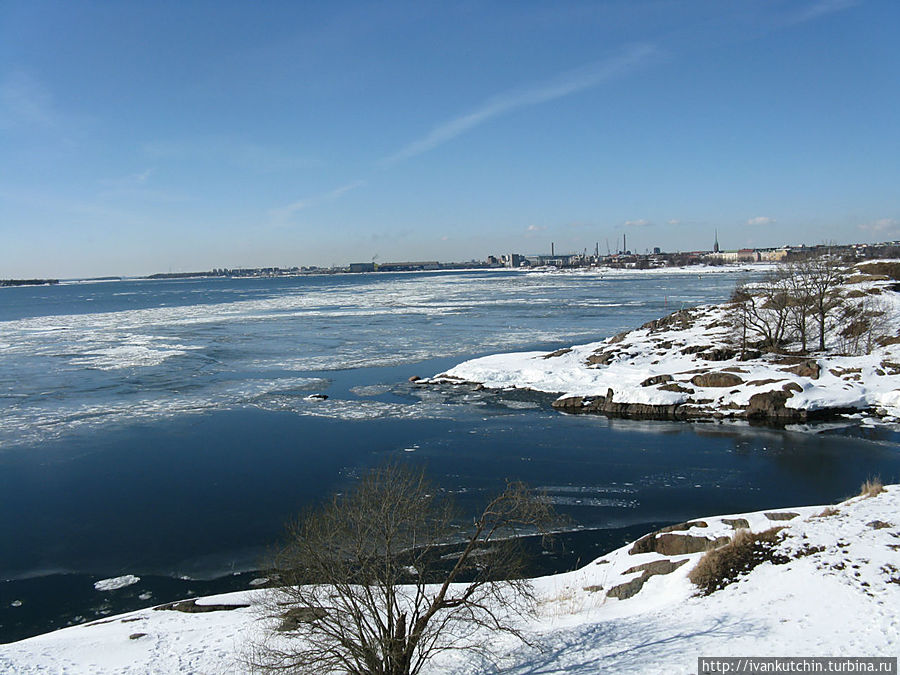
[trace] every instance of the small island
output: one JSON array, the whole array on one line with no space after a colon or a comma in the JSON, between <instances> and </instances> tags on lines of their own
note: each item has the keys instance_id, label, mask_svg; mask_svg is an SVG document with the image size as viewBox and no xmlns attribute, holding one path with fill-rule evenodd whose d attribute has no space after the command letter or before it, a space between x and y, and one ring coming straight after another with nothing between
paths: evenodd
<instances>
[{"instance_id":1,"label":"small island","mask_svg":"<svg viewBox=\"0 0 900 675\"><path fill-rule=\"evenodd\" d=\"M30 286L53 285L59 284L59 279L0 279L0 287Z\"/></svg>"},{"instance_id":2,"label":"small island","mask_svg":"<svg viewBox=\"0 0 900 675\"><path fill-rule=\"evenodd\" d=\"M682 309L630 331L596 342L552 351L501 354L470 360L422 382L502 389L524 389L560 395L553 407L568 413L596 413L610 416L653 419L742 419L771 425L829 419L844 415L866 413L892 422L900 417L900 260L887 260L848 264L823 256L776 268L757 283L738 286L727 303Z\"/></svg>"}]
</instances>

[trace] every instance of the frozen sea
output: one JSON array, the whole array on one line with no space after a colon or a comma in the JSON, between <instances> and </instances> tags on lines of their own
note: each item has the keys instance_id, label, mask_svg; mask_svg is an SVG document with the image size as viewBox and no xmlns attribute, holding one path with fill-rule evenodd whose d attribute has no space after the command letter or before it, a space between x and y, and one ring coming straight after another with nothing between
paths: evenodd
<instances>
[{"instance_id":1,"label":"frozen sea","mask_svg":"<svg viewBox=\"0 0 900 675\"><path fill-rule=\"evenodd\" d=\"M551 349L602 338L685 306L724 300L746 271L719 269L711 273L586 273L491 271L81 283L0 290L0 642L61 625L202 592L245 587L287 520L387 458L425 465L433 479L473 510L508 478L522 479L546 492L572 519L570 566L665 522L701 515L833 501L849 495L869 476L900 480L898 441L889 431L825 427L803 432L700 423L639 422L557 414L539 394L415 386L408 377L432 375L468 358L501 351ZM94 589L96 580L130 574L142 580L111 592Z\"/></svg>"}]
</instances>

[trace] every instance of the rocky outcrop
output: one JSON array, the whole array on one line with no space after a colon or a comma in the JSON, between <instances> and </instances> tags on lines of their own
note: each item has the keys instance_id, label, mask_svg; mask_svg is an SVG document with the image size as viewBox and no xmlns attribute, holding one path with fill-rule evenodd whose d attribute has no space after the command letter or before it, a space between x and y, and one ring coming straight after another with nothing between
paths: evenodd
<instances>
[{"instance_id":1,"label":"rocky outcrop","mask_svg":"<svg viewBox=\"0 0 900 675\"><path fill-rule=\"evenodd\" d=\"M622 403L614 402L611 390L607 396L591 397L573 396L558 399L551 404L555 409L572 414L603 414L615 417L668 420L689 418L686 407L678 404L666 404Z\"/></svg>"},{"instance_id":2,"label":"rocky outcrop","mask_svg":"<svg viewBox=\"0 0 900 675\"><path fill-rule=\"evenodd\" d=\"M179 601L165 604L154 607L154 610L161 611L167 610L188 613L204 613L226 611L230 611L250 607L250 604L197 604L197 599L191 599L189 600Z\"/></svg>"},{"instance_id":3,"label":"rocky outcrop","mask_svg":"<svg viewBox=\"0 0 900 675\"><path fill-rule=\"evenodd\" d=\"M689 328L693 325L694 319L689 309L682 309L655 320L650 321L642 325L641 328L652 332L670 328L677 327L682 330Z\"/></svg>"},{"instance_id":4,"label":"rocky outcrop","mask_svg":"<svg viewBox=\"0 0 900 675\"><path fill-rule=\"evenodd\" d=\"M808 411L786 407L787 400L792 397L794 392L799 386L794 383L790 383L779 390L758 393L751 396L746 411L746 418L753 420L760 420L802 421L808 418Z\"/></svg>"},{"instance_id":5,"label":"rocky outcrop","mask_svg":"<svg viewBox=\"0 0 900 675\"><path fill-rule=\"evenodd\" d=\"M693 528L704 528L708 525L703 521L689 521L689 522L667 527L644 536L637 540L628 551L632 555L655 552L664 555L680 555L706 551L724 544L731 540L727 537L711 538L678 533Z\"/></svg>"},{"instance_id":6,"label":"rocky outcrop","mask_svg":"<svg viewBox=\"0 0 900 675\"><path fill-rule=\"evenodd\" d=\"M607 597L613 597L622 600L629 598L637 594L649 578L653 576L669 574L689 561L687 559L674 562L667 559L661 559L630 568L623 573L628 574L641 572L640 576L607 590Z\"/></svg>"},{"instance_id":7,"label":"rocky outcrop","mask_svg":"<svg viewBox=\"0 0 900 675\"><path fill-rule=\"evenodd\" d=\"M562 348L544 355L542 358L546 360L547 359L559 357L574 351L570 348Z\"/></svg>"}]
</instances>

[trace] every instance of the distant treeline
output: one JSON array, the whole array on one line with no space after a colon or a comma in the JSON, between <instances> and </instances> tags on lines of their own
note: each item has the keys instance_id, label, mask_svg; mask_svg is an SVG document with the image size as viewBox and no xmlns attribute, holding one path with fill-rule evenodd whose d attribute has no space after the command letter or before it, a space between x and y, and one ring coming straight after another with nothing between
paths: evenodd
<instances>
[{"instance_id":1,"label":"distant treeline","mask_svg":"<svg viewBox=\"0 0 900 675\"><path fill-rule=\"evenodd\" d=\"M4 280L0 280L0 287L19 286L28 286L51 285L59 284L59 279L6 279Z\"/></svg>"}]
</instances>

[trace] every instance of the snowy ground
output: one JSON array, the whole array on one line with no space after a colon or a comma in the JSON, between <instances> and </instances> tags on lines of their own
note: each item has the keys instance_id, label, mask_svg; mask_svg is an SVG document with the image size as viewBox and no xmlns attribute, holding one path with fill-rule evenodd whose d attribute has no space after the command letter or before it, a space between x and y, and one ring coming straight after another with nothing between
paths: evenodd
<instances>
[{"instance_id":1,"label":"snowy ground","mask_svg":"<svg viewBox=\"0 0 900 675\"><path fill-rule=\"evenodd\" d=\"M687 575L704 553L662 555L655 552L631 554L629 544L576 571L535 580L540 601L537 617L522 626L542 649L529 648L505 638L485 635L495 646L497 664L477 662L467 654L442 655L427 667L429 673L685 673L696 672L697 656L897 656L900 644L900 485L893 485L873 498L856 497L827 510L822 506L704 518L687 529L655 536L653 546L665 537L694 544L687 537L725 540L744 525L756 532L782 525L784 537L776 549L784 557L780 563L764 562L736 582L708 596L699 596ZM265 590L253 590L202 599L198 604L251 605L236 609L199 613L147 609L0 646L0 673L243 673L239 658L249 641L270 624L259 616L258 604ZM650 576L635 595L621 600L607 594L644 574L631 568L660 560L686 563L669 572Z\"/></svg>"},{"instance_id":2,"label":"snowy ground","mask_svg":"<svg viewBox=\"0 0 900 675\"><path fill-rule=\"evenodd\" d=\"M427 381L434 383L477 383L493 389L521 388L561 395L560 399L582 397L585 410L600 397L620 403L660 406L685 406L694 415L741 417L756 393L787 392L786 409L814 411L832 408L852 409L874 413L882 420L891 423L900 419L900 344L885 344L864 355L849 355L839 333L845 327L836 321L828 333L828 350L802 357L769 354L743 361L735 348L735 333L727 305L705 305L682 310L667 319L603 340L550 352L525 352L498 354L467 361ZM885 279L868 278L855 271L856 279L841 289L849 303L875 303L883 314L880 338L896 339L900 332L900 294L892 290L895 283ZM725 375L724 381L709 385L698 375ZM803 372L811 363L815 373Z\"/></svg>"}]
</instances>

